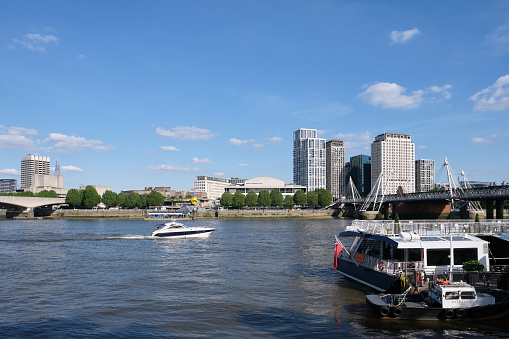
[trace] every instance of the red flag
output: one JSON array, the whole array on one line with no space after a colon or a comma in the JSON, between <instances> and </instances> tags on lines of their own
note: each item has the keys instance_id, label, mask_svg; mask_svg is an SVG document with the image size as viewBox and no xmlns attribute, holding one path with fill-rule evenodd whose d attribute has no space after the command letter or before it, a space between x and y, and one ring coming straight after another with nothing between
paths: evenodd
<instances>
[{"instance_id":1,"label":"red flag","mask_svg":"<svg viewBox=\"0 0 509 339\"><path fill-rule=\"evenodd\" d=\"M334 269L337 269L337 258L339 254L342 250L342 245L338 238L336 237L335 247L334 262Z\"/></svg>"}]
</instances>

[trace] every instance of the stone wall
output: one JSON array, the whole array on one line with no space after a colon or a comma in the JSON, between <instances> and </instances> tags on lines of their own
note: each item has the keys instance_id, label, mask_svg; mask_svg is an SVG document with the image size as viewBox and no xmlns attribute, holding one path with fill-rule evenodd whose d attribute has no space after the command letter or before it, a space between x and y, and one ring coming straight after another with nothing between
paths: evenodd
<instances>
[{"instance_id":1,"label":"stone wall","mask_svg":"<svg viewBox=\"0 0 509 339\"><path fill-rule=\"evenodd\" d=\"M69 209L60 209L53 212L49 215L45 216L45 218L50 218L56 219L60 218L65 219L71 219L75 218L77 219L84 218L82 219L91 218L115 218L138 219L143 219L145 210L133 210L129 209L121 210L103 210L99 209L95 210L75 209L77 210Z\"/></svg>"},{"instance_id":2,"label":"stone wall","mask_svg":"<svg viewBox=\"0 0 509 339\"><path fill-rule=\"evenodd\" d=\"M254 210L221 210L217 211L217 217L220 218L331 218L335 216L334 211L330 210L313 210L309 209L301 210L284 210L258 209Z\"/></svg>"}]
</instances>

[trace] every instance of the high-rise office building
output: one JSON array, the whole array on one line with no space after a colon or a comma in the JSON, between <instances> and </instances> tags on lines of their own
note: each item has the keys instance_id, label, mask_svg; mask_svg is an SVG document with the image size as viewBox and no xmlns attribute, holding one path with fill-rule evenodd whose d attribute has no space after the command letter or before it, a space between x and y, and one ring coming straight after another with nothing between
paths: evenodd
<instances>
[{"instance_id":1,"label":"high-rise office building","mask_svg":"<svg viewBox=\"0 0 509 339\"><path fill-rule=\"evenodd\" d=\"M15 179L0 179L0 193L9 193L16 192L17 186L17 180Z\"/></svg>"},{"instance_id":2,"label":"high-rise office building","mask_svg":"<svg viewBox=\"0 0 509 339\"><path fill-rule=\"evenodd\" d=\"M428 192L433 190L435 182L434 165L434 160L425 159L415 160L415 172L416 178L415 182L417 187L415 188L416 192Z\"/></svg>"},{"instance_id":3,"label":"high-rise office building","mask_svg":"<svg viewBox=\"0 0 509 339\"><path fill-rule=\"evenodd\" d=\"M354 184L358 191L361 196L365 196L368 195L371 189L371 157L367 155L358 155L356 156L350 157L350 175ZM346 180L350 180L347 177Z\"/></svg>"},{"instance_id":4,"label":"high-rise office building","mask_svg":"<svg viewBox=\"0 0 509 339\"><path fill-rule=\"evenodd\" d=\"M345 180L344 174L345 160L345 150L343 141L337 140L331 140L326 143L326 188L332 195L334 200L338 199L344 194Z\"/></svg>"},{"instance_id":5,"label":"high-rise office building","mask_svg":"<svg viewBox=\"0 0 509 339\"><path fill-rule=\"evenodd\" d=\"M36 174L50 175L50 158L45 156L35 155L30 154L21 157L21 188L29 188L35 184L34 179Z\"/></svg>"},{"instance_id":6,"label":"high-rise office building","mask_svg":"<svg viewBox=\"0 0 509 339\"><path fill-rule=\"evenodd\" d=\"M374 141L371 145L371 184L374 186L383 171L384 177L383 187L388 187L384 194L396 194L400 187L404 193L411 193L415 192L415 144L411 142L411 135L393 133L386 133L376 136Z\"/></svg>"},{"instance_id":7,"label":"high-rise office building","mask_svg":"<svg viewBox=\"0 0 509 339\"><path fill-rule=\"evenodd\" d=\"M306 186L308 192L321 188L326 189L326 160L325 139L318 138L317 131L316 129L299 129L293 133L293 173L294 183L299 185Z\"/></svg>"}]
</instances>

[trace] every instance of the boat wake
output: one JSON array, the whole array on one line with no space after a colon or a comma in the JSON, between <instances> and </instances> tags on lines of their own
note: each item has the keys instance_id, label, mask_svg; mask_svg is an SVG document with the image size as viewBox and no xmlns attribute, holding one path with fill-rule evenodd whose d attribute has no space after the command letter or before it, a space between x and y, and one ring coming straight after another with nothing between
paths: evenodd
<instances>
[{"instance_id":1,"label":"boat wake","mask_svg":"<svg viewBox=\"0 0 509 339\"><path fill-rule=\"evenodd\" d=\"M110 239L129 239L138 240L153 239L153 237L149 235L150 236L144 235L120 235L118 236L114 236L107 238Z\"/></svg>"}]
</instances>

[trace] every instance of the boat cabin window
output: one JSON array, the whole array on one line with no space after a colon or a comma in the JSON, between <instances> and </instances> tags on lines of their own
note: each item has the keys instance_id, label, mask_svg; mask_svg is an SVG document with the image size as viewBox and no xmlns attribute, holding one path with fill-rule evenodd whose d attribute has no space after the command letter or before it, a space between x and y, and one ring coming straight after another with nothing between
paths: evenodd
<instances>
[{"instance_id":1,"label":"boat cabin window","mask_svg":"<svg viewBox=\"0 0 509 339\"><path fill-rule=\"evenodd\" d=\"M462 291L461 294L461 299L475 299L476 297L474 292L472 291Z\"/></svg>"},{"instance_id":2,"label":"boat cabin window","mask_svg":"<svg viewBox=\"0 0 509 339\"><path fill-rule=\"evenodd\" d=\"M362 253L369 256L378 257L380 256L380 241L378 240L367 238L363 238L357 250L357 252Z\"/></svg>"},{"instance_id":3,"label":"boat cabin window","mask_svg":"<svg viewBox=\"0 0 509 339\"><path fill-rule=\"evenodd\" d=\"M450 265L450 249L427 249L427 266L435 266ZM478 259L477 252L477 248L453 248L454 260L454 265L461 265L465 262Z\"/></svg>"},{"instance_id":4,"label":"boat cabin window","mask_svg":"<svg viewBox=\"0 0 509 339\"><path fill-rule=\"evenodd\" d=\"M445 293L445 300L456 300L460 298L460 292L458 291L450 291Z\"/></svg>"},{"instance_id":5,"label":"boat cabin window","mask_svg":"<svg viewBox=\"0 0 509 339\"><path fill-rule=\"evenodd\" d=\"M416 261L420 261L422 260L421 256L422 254L422 250L419 248L415 248L413 249L409 249L408 252L408 261L414 262Z\"/></svg>"},{"instance_id":6,"label":"boat cabin window","mask_svg":"<svg viewBox=\"0 0 509 339\"><path fill-rule=\"evenodd\" d=\"M457 265L461 265L467 261L476 260L478 259L477 252L477 248L455 248L453 254L454 252L454 264Z\"/></svg>"},{"instance_id":7,"label":"boat cabin window","mask_svg":"<svg viewBox=\"0 0 509 339\"><path fill-rule=\"evenodd\" d=\"M427 265L430 266L437 266L450 265L450 259L449 257L450 253L450 249L427 249Z\"/></svg>"}]
</instances>

